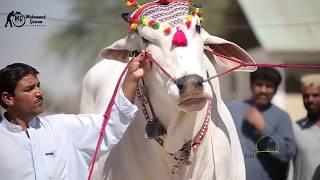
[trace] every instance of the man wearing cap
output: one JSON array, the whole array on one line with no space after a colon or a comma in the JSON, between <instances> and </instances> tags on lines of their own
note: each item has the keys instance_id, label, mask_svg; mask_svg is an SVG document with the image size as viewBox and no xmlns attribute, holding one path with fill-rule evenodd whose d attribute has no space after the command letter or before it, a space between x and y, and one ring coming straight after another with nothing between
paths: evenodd
<instances>
[{"instance_id":1,"label":"man wearing cap","mask_svg":"<svg viewBox=\"0 0 320 180\"><path fill-rule=\"evenodd\" d=\"M317 168L320 164L320 155L319 157L320 149L320 74L314 74L305 76L301 79L302 87L302 94L304 106L307 111L307 116L296 123L294 123L294 134L297 146L297 151L296 155L294 159L294 180L309 180L315 177L315 172Z\"/></svg>"}]
</instances>

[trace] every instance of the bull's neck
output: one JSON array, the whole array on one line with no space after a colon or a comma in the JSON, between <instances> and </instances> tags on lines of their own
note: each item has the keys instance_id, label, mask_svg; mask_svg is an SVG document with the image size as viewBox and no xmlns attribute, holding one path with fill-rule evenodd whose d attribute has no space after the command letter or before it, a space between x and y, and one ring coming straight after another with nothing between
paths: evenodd
<instances>
[{"instance_id":1,"label":"bull's neck","mask_svg":"<svg viewBox=\"0 0 320 180\"><path fill-rule=\"evenodd\" d=\"M195 112L190 112L188 113L181 111L176 107L172 107L164 106L167 108L160 108L168 110L165 112L156 112L157 116L160 121L164 126L167 132L167 133L164 139L164 147L168 152L172 153L176 152L181 149L184 144L189 141L193 139L201 128L202 125L205 119L207 108L207 104L201 111Z\"/></svg>"}]
</instances>

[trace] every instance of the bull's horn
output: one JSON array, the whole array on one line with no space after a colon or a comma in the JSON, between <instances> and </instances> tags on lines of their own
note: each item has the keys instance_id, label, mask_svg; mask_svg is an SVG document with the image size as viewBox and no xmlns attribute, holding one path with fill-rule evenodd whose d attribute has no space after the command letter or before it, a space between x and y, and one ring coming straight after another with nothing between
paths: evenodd
<instances>
[{"instance_id":1,"label":"bull's horn","mask_svg":"<svg viewBox=\"0 0 320 180\"><path fill-rule=\"evenodd\" d=\"M121 17L127 22L130 23L130 17L131 13L121 13Z\"/></svg>"},{"instance_id":2,"label":"bull's horn","mask_svg":"<svg viewBox=\"0 0 320 180\"><path fill-rule=\"evenodd\" d=\"M196 2L192 4L194 5L193 6L197 8L202 8L201 4Z\"/></svg>"}]
</instances>

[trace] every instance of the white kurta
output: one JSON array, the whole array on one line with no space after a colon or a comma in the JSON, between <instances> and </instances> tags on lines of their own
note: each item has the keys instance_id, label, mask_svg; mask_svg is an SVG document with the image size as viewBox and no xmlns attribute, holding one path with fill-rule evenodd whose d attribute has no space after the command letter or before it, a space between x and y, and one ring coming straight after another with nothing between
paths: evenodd
<instances>
[{"instance_id":1,"label":"white kurta","mask_svg":"<svg viewBox=\"0 0 320 180\"><path fill-rule=\"evenodd\" d=\"M91 160L92 155L95 149L104 115L94 115L90 114L74 115L60 114L34 118L30 122L28 130L29 138L26 131L22 131L21 127L11 123L2 116L0 123L0 179L7 180L45 180L49 179L58 180L83 180L88 178L88 170ZM125 98L121 90L118 95L105 131L105 136L101 146L100 155L110 150L114 145L118 143L133 119L138 108Z\"/></svg>"},{"instance_id":2,"label":"white kurta","mask_svg":"<svg viewBox=\"0 0 320 180\"><path fill-rule=\"evenodd\" d=\"M297 151L296 156L294 160L294 180L309 180L313 179L314 174L317 167L320 166L320 154L319 156L320 150L320 127L315 124L310 125L310 119L305 118L300 121L300 125L295 123L293 124L295 139L297 146Z\"/></svg>"}]
</instances>

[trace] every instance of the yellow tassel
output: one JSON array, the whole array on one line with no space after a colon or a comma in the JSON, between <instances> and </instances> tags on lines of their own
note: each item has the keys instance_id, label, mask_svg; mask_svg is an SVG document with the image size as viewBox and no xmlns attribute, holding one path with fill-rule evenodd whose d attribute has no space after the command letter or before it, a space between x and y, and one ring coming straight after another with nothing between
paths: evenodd
<instances>
[{"instance_id":1,"label":"yellow tassel","mask_svg":"<svg viewBox=\"0 0 320 180\"><path fill-rule=\"evenodd\" d=\"M133 5L133 4L129 2L125 2L125 6L128 7L134 6Z\"/></svg>"},{"instance_id":2,"label":"yellow tassel","mask_svg":"<svg viewBox=\"0 0 320 180\"><path fill-rule=\"evenodd\" d=\"M139 6L136 0L125 0L125 6L129 7L134 6L138 7L139 9Z\"/></svg>"},{"instance_id":3,"label":"yellow tassel","mask_svg":"<svg viewBox=\"0 0 320 180\"><path fill-rule=\"evenodd\" d=\"M132 23L130 26L131 31L132 30L136 30L138 26L138 24L136 23Z\"/></svg>"},{"instance_id":4,"label":"yellow tassel","mask_svg":"<svg viewBox=\"0 0 320 180\"><path fill-rule=\"evenodd\" d=\"M188 15L186 19L188 20L186 21L192 21L193 16L192 15Z\"/></svg>"},{"instance_id":5,"label":"yellow tassel","mask_svg":"<svg viewBox=\"0 0 320 180\"><path fill-rule=\"evenodd\" d=\"M171 33L171 29L169 25L170 24L165 23L161 25L163 26L162 27L165 34L170 34Z\"/></svg>"},{"instance_id":6,"label":"yellow tassel","mask_svg":"<svg viewBox=\"0 0 320 180\"><path fill-rule=\"evenodd\" d=\"M141 21L141 22L144 26L148 25L148 19L144 17L143 17Z\"/></svg>"},{"instance_id":7,"label":"yellow tassel","mask_svg":"<svg viewBox=\"0 0 320 180\"><path fill-rule=\"evenodd\" d=\"M195 12L197 15L200 11L200 8L195 8Z\"/></svg>"}]
</instances>

